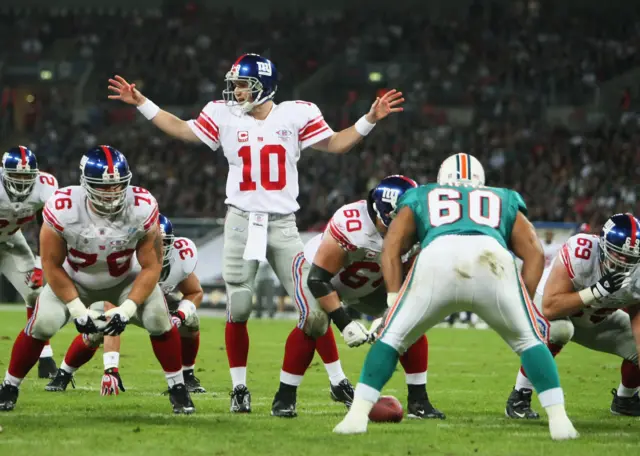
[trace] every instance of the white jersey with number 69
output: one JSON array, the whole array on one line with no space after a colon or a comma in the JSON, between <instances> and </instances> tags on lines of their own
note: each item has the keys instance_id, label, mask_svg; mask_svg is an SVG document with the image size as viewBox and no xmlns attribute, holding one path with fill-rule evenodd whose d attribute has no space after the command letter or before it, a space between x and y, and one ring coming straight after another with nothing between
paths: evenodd
<instances>
[{"instance_id":1,"label":"white jersey with number 69","mask_svg":"<svg viewBox=\"0 0 640 456\"><path fill-rule=\"evenodd\" d=\"M317 106L312 103L301 101L291 101L275 104L265 121L258 121L253 117L227 105L225 101L214 101L208 103L203 109L197 119L188 120L188 125L196 136L214 151L221 147L229 164L225 203L246 211L285 214L296 212L299 208L297 201L299 190L297 164L302 150L332 135L333 131L327 124Z\"/></svg>"},{"instance_id":2,"label":"white jersey with number 69","mask_svg":"<svg viewBox=\"0 0 640 456\"><path fill-rule=\"evenodd\" d=\"M137 244L145 235L157 226L159 214L157 202L150 192L140 187L128 187L125 198L125 209L114 217L102 217L91 211L85 190L80 186L70 186L57 190L47 202L43 211L44 221L56 231L64 239L67 249L67 255L64 268L71 280L85 289L94 290L101 290L113 287L123 281L133 270L133 258Z\"/></svg>"},{"instance_id":3,"label":"white jersey with number 69","mask_svg":"<svg viewBox=\"0 0 640 456\"><path fill-rule=\"evenodd\" d=\"M586 234L577 234L568 239L561 248L551 267L547 268L538 286L537 293L542 295L547 281L556 262L561 261L573 285L575 291L580 291L595 284L603 275L600 264L600 238L594 235ZM603 299L604 306L608 302L612 303L612 308L592 309L585 309L572 316L572 321L582 326L589 326L600 323L619 308L624 307L621 303L630 305L636 302L627 289L622 289Z\"/></svg>"}]
</instances>

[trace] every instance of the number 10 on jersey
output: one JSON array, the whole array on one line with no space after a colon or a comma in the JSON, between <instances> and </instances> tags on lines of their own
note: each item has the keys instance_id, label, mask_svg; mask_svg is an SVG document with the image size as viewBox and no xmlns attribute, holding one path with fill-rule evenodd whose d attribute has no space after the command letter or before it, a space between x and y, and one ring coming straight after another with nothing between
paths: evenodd
<instances>
[{"instance_id":1,"label":"number 10 on jersey","mask_svg":"<svg viewBox=\"0 0 640 456\"><path fill-rule=\"evenodd\" d=\"M259 161L258 165L260 170L260 184L266 191L275 191L282 190L286 185L286 149L281 145L264 145L260 150ZM252 180L252 165L251 146L245 145L238 150L238 155L242 160L242 180L239 184L240 191L255 191L257 188L257 183ZM274 156L277 164L277 175L272 177L271 166L272 155Z\"/></svg>"}]
</instances>

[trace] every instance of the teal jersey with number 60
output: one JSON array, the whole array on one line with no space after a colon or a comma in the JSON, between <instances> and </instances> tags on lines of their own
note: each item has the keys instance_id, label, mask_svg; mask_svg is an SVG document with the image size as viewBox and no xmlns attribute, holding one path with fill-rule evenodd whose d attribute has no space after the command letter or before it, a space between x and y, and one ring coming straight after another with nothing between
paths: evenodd
<instances>
[{"instance_id":1,"label":"teal jersey with number 60","mask_svg":"<svg viewBox=\"0 0 640 456\"><path fill-rule=\"evenodd\" d=\"M408 207L413 211L417 229L417 235L423 249L436 238L445 235L485 235L496 239L503 247L508 248L512 230L518 211L527 214L527 208L520 194L515 191L503 188L462 186L427 184L407 191L399 201L398 211L403 207Z\"/></svg>"}]
</instances>

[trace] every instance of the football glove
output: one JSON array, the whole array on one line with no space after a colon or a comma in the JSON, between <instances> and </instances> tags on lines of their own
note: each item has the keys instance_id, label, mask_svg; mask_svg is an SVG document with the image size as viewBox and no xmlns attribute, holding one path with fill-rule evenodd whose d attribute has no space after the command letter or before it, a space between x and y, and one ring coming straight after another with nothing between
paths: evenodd
<instances>
[{"instance_id":1,"label":"football glove","mask_svg":"<svg viewBox=\"0 0 640 456\"><path fill-rule=\"evenodd\" d=\"M78 332L82 334L91 334L100 332L103 327L103 325L97 322L99 313L88 310L79 298L76 298L66 304L72 319L73 319Z\"/></svg>"},{"instance_id":2,"label":"football glove","mask_svg":"<svg viewBox=\"0 0 640 456\"><path fill-rule=\"evenodd\" d=\"M106 396L117 395L121 392L125 392L126 391L124 387L118 371L119 370L111 368L104 371L104 374L102 378L101 389L101 396Z\"/></svg>"},{"instance_id":3,"label":"football glove","mask_svg":"<svg viewBox=\"0 0 640 456\"><path fill-rule=\"evenodd\" d=\"M350 347L356 347L361 345L365 343L369 340L370 336L367 330L361 323L356 321L352 321L346 326L342 332L342 335L344 339L346 344Z\"/></svg>"},{"instance_id":4,"label":"football glove","mask_svg":"<svg viewBox=\"0 0 640 456\"><path fill-rule=\"evenodd\" d=\"M590 288L597 302L598 302L619 290L628 284L629 272L611 272L606 274L592 286ZM597 307L597 305L592 305L592 307Z\"/></svg>"},{"instance_id":5,"label":"football glove","mask_svg":"<svg viewBox=\"0 0 640 456\"><path fill-rule=\"evenodd\" d=\"M127 299L119 306L111 309L104 313L104 318L108 321L103 331L105 335L112 336L120 335L126 328L127 324L137 311L138 306L134 301Z\"/></svg>"},{"instance_id":6,"label":"football glove","mask_svg":"<svg viewBox=\"0 0 640 456\"><path fill-rule=\"evenodd\" d=\"M172 325L178 327L176 328L180 328L185 321L185 317L183 313L179 310L171 312L170 313L170 317Z\"/></svg>"},{"instance_id":7,"label":"football glove","mask_svg":"<svg viewBox=\"0 0 640 456\"><path fill-rule=\"evenodd\" d=\"M26 274L25 280L25 284L31 289L37 289L42 287L44 283L43 269L36 267L34 269Z\"/></svg>"}]
</instances>

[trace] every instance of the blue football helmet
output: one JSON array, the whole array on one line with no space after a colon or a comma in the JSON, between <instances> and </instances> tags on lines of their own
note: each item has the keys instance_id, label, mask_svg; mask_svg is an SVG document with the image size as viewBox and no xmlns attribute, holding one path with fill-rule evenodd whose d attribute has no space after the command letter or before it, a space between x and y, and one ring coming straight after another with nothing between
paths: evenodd
<instances>
[{"instance_id":1,"label":"blue football helmet","mask_svg":"<svg viewBox=\"0 0 640 456\"><path fill-rule=\"evenodd\" d=\"M223 92L223 98L229 106L237 106L244 112L250 112L254 107L262 104L269 100L273 99L277 90L278 74L275 65L268 59L256 54L244 54L237 59L225 76L226 88ZM243 97L238 100L238 96Z\"/></svg>"},{"instance_id":2,"label":"blue football helmet","mask_svg":"<svg viewBox=\"0 0 640 456\"><path fill-rule=\"evenodd\" d=\"M3 175L3 184L7 193L12 199L21 200L29 196L35 184L38 173L38 168L37 159L34 153L28 148L24 146L18 146L12 148L5 152L2 159Z\"/></svg>"},{"instance_id":3,"label":"blue football helmet","mask_svg":"<svg viewBox=\"0 0 640 456\"><path fill-rule=\"evenodd\" d=\"M388 227L396 214L397 203L407 190L418 187L418 184L413 180L407 177L400 175L393 175L385 177L369 194L369 203L378 217L380 218L384 226Z\"/></svg>"},{"instance_id":4,"label":"blue football helmet","mask_svg":"<svg viewBox=\"0 0 640 456\"><path fill-rule=\"evenodd\" d=\"M89 150L82 158L80 164L81 175L80 182L93 206L94 210L100 215L107 216L118 214L123 210L127 188L132 178L132 174L125 156L119 151L111 146L102 145Z\"/></svg>"},{"instance_id":5,"label":"blue football helmet","mask_svg":"<svg viewBox=\"0 0 640 456\"><path fill-rule=\"evenodd\" d=\"M609 218L602 228L600 236L600 261L603 272L628 272L640 262L640 222L636 217L629 213L624 214L616 214Z\"/></svg>"},{"instance_id":6,"label":"blue football helmet","mask_svg":"<svg viewBox=\"0 0 640 456\"><path fill-rule=\"evenodd\" d=\"M159 218L159 223L161 232L163 239L164 248L163 255L163 267L167 266L169 263L175 237L173 231L173 227L171 221L167 217L160 213Z\"/></svg>"}]
</instances>

